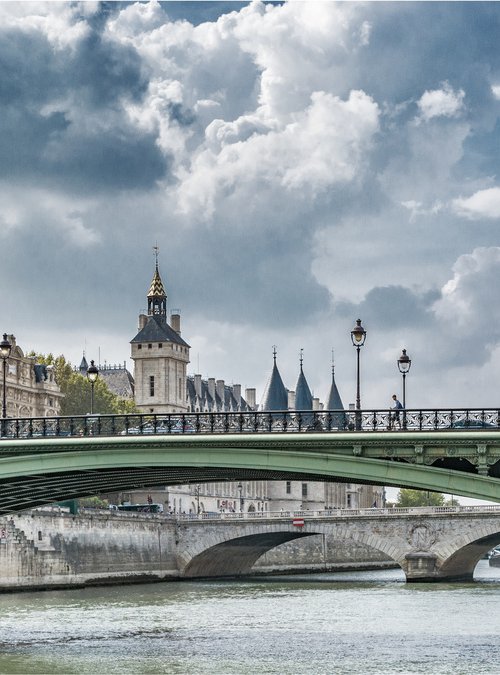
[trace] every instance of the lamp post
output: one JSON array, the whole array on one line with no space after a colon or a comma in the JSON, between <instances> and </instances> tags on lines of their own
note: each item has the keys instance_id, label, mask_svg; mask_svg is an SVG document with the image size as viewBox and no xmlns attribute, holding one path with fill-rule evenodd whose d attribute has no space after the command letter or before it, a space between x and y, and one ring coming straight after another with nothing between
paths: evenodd
<instances>
[{"instance_id":1,"label":"lamp post","mask_svg":"<svg viewBox=\"0 0 500 675\"><path fill-rule=\"evenodd\" d=\"M87 371L87 377L90 383L91 387L90 413L93 414L94 402L94 385L98 378L99 374L98 368L94 365L94 360L91 360L90 365Z\"/></svg>"},{"instance_id":2,"label":"lamp post","mask_svg":"<svg viewBox=\"0 0 500 675\"><path fill-rule=\"evenodd\" d=\"M407 354L406 349L402 349L402 352L400 356L397 361L399 371L402 375L403 384L402 391L402 396L403 400L402 402L403 408L406 408L406 384L405 382L407 373L409 373L411 366L411 360Z\"/></svg>"},{"instance_id":3,"label":"lamp post","mask_svg":"<svg viewBox=\"0 0 500 675\"><path fill-rule=\"evenodd\" d=\"M243 500L242 491L243 487L241 482L239 482L237 486L237 487L239 494L239 507L240 513L243 513Z\"/></svg>"},{"instance_id":4,"label":"lamp post","mask_svg":"<svg viewBox=\"0 0 500 675\"><path fill-rule=\"evenodd\" d=\"M3 339L0 343L0 356L3 362L3 388L2 411L2 427L1 431L2 435L5 435L5 420L7 416L6 397L6 377L7 361L9 357L11 352L12 346L7 337L6 333L3 334Z\"/></svg>"},{"instance_id":5,"label":"lamp post","mask_svg":"<svg viewBox=\"0 0 500 675\"><path fill-rule=\"evenodd\" d=\"M357 319L355 327L351 331L351 338L353 346L357 349L357 376L356 383L357 381L356 396L356 409L358 412L361 408L360 391L360 348L364 345L366 338L366 332L361 323L361 319ZM356 416L356 429L361 430L361 418L358 413Z\"/></svg>"},{"instance_id":6,"label":"lamp post","mask_svg":"<svg viewBox=\"0 0 500 675\"><path fill-rule=\"evenodd\" d=\"M195 494L197 509L197 515L201 514L200 513L200 486L198 483L195 487Z\"/></svg>"}]
</instances>

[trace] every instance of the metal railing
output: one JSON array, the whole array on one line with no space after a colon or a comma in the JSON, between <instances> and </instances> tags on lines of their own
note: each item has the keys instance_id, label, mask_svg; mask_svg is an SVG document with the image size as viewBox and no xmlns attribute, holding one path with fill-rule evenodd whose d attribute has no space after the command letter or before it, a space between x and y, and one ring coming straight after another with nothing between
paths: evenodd
<instances>
[{"instance_id":1,"label":"metal railing","mask_svg":"<svg viewBox=\"0 0 500 675\"><path fill-rule=\"evenodd\" d=\"M414 409L397 411L384 409L353 411L349 410L313 411L231 412L107 415L96 414L80 416L24 418L8 418L0 420L0 439L23 438L98 436L133 436L152 435L287 433L331 433L405 431L462 431L469 430L486 432L500 429L500 409Z\"/></svg>"}]
</instances>

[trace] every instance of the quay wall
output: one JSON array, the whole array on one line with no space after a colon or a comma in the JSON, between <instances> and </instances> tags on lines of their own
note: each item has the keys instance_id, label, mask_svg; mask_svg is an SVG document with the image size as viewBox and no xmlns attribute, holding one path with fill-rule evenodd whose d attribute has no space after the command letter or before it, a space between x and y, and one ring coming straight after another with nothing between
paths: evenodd
<instances>
[{"instance_id":1,"label":"quay wall","mask_svg":"<svg viewBox=\"0 0 500 675\"><path fill-rule=\"evenodd\" d=\"M83 512L75 515L62 511L37 511L0 518L0 591L9 591L57 588L76 586L133 583L179 579L181 575L176 554L180 535L177 521L161 514L120 513L103 511ZM336 542L323 535L316 535L277 546L264 554L253 567L252 573L259 574L356 569L395 566L382 553L349 541Z\"/></svg>"}]
</instances>

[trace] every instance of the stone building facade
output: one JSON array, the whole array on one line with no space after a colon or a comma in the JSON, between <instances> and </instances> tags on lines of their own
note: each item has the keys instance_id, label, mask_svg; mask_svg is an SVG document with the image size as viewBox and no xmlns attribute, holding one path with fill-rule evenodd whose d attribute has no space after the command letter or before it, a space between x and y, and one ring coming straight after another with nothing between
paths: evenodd
<instances>
[{"instance_id":1,"label":"stone building facade","mask_svg":"<svg viewBox=\"0 0 500 675\"><path fill-rule=\"evenodd\" d=\"M43 364L37 364L34 357L25 356L14 335L7 335L8 340L12 346L10 355L6 363L6 407L7 417L15 418L32 417L46 417L59 415L63 396L56 382L52 366L47 366Z\"/></svg>"},{"instance_id":2,"label":"stone building facade","mask_svg":"<svg viewBox=\"0 0 500 675\"><path fill-rule=\"evenodd\" d=\"M136 407L141 411L158 414L158 413L187 412L186 395L186 369L189 362L189 345L181 338L180 321L180 313L172 312L170 325L167 320L167 298L159 272L158 261L147 297L148 306L147 315L141 314L139 318L139 331L131 342L131 357L134 362L134 382Z\"/></svg>"},{"instance_id":3,"label":"stone building facade","mask_svg":"<svg viewBox=\"0 0 500 675\"><path fill-rule=\"evenodd\" d=\"M244 397L238 384L227 385L223 380L212 378L203 379L200 374L186 375L186 368L189 361L189 346L181 337L179 312L172 312L170 324L167 323L167 296L159 271L157 258L154 274L147 297L149 314L139 316L139 332L131 342L131 355L134 362L135 401L139 410L151 413L227 412L268 411L318 410L323 407L319 400L313 397L303 370L303 360L301 354L298 380L294 392L284 386L277 366L275 350L273 368L261 404L257 407L255 388L246 388ZM144 504L147 500L162 504L165 511L180 513L221 512L251 512L317 510L332 508L364 508L383 505L384 497L383 488L342 483L283 481L242 481L150 488L119 495L121 500ZM329 410L344 410L332 368L332 381L325 408ZM341 413L337 423L342 423Z\"/></svg>"}]
</instances>

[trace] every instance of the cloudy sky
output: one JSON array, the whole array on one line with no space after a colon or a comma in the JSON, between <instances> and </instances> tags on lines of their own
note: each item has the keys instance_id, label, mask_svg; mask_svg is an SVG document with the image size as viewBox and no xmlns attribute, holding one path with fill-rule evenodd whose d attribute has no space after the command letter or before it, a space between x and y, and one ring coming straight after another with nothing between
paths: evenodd
<instances>
[{"instance_id":1,"label":"cloudy sky","mask_svg":"<svg viewBox=\"0 0 500 675\"><path fill-rule=\"evenodd\" d=\"M304 372L315 395L326 398L334 349L337 382L345 404L355 401L355 354L349 334L358 316L368 332L362 355L362 406L384 408L401 385L396 360L404 346L413 360L407 388L407 406L497 406L500 371L500 149L500 5L496 3L337 3L309 1L278 4L224 2L64 3L12 2L0 3L0 270L3 292L0 332L14 333L23 348L61 353L77 364L85 348L87 357L111 363L127 361L154 268L153 247L157 241L169 309L181 308L183 336L192 346L190 371L255 387L259 399L271 369L273 344L286 387L295 389L300 348L304 349Z\"/></svg>"}]
</instances>

